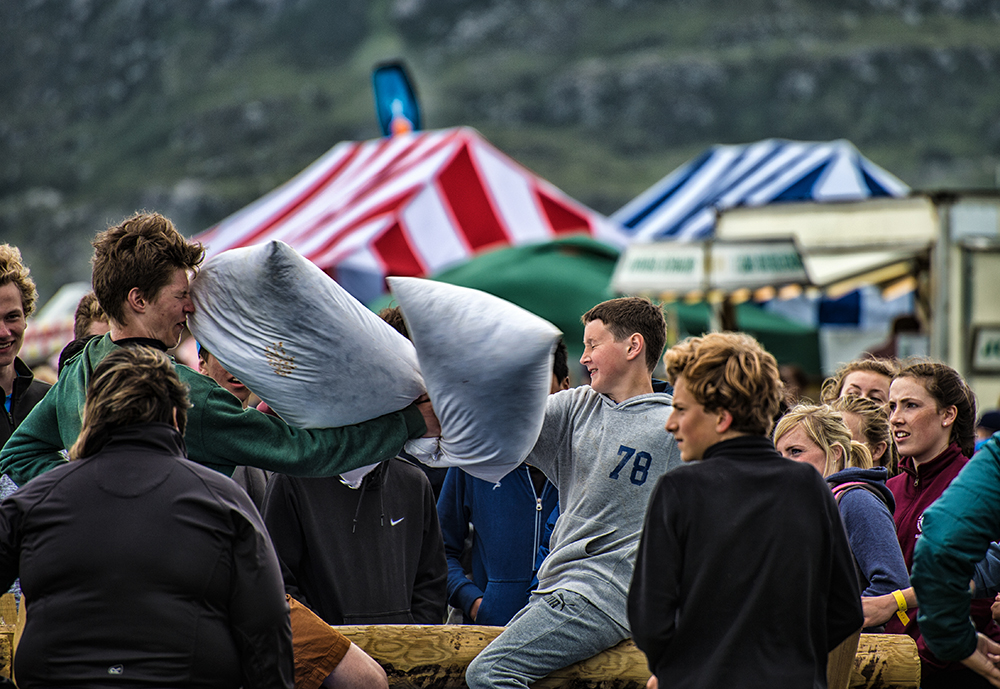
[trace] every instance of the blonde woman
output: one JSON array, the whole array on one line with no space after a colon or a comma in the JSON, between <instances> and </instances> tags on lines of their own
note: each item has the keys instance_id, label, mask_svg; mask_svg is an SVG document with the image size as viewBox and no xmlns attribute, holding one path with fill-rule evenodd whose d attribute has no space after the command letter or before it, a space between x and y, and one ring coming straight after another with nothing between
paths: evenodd
<instances>
[{"instance_id":1,"label":"blonde woman","mask_svg":"<svg viewBox=\"0 0 1000 689\"><path fill-rule=\"evenodd\" d=\"M898 453L892 438L887 407L867 398L849 395L838 398L830 403L831 408L841 413L845 422L851 433L852 439L865 445L871 453L873 466L882 466L886 468L890 477L898 474Z\"/></svg>"},{"instance_id":2,"label":"blonde woman","mask_svg":"<svg viewBox=\"0 0 1000 689\"><path fill-rule=\"evenodd\" d=\"M779 420L774 435L775 445L781 455L792 460L810 464L827 480L837 500L856 564L863 597L883 595L909 586L907 569L897 539L892 513L895 507L893 496L886 486L887 470L883 467L872 467L871 453L865 445L853 439L841 413L828 406L798 405Z\"/></svg>"}]
</instances>

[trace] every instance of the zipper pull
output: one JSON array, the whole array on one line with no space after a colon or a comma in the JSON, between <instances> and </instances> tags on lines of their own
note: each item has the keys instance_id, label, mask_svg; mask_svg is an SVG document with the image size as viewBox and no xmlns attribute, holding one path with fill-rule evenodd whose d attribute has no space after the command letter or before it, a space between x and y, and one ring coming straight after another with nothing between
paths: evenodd
<instances>
[{"instance_id":1,"label":"zipper pull","mask_svg":"<svg viewBox=\"0 0 1000 689\"><path fill-rule=\"evenodd\" d=\"M536 498L536 511L541 512L543 508L541 498Z\"/></svg>"}]
</instances>

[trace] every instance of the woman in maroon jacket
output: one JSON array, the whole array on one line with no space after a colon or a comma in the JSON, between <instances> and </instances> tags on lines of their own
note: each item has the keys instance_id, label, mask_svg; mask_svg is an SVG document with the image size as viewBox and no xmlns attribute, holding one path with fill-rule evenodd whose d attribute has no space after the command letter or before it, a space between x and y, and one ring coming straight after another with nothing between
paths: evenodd
<instances>
[{"instance_id":1,"label":"woman in maroon jacket","mask_svg":"<svg viewBox=\"0 0 1000 689\"><path fill-rule=\"evenodd\" d=\"M891 384L889 399L890 422L893 438L900 455L900 474L886 482L896 501L894 517L900 545L908 570L912 567L913 551L921 530L923 513L943 492L973 454L976 416L976 401L971 389L955 370L941 363L919 362L904 366ZM885 625L887 633L907 633L917 641L921 662L923 688L990 686L986 680L958 663L945 663L937 659L926 647L920 635L915 610L906 611L907 624L894 617ZM992 619L989 599L973 601L971 614L978 630L1000 642L1000 628Z\"/></svg>"}]
</instances>

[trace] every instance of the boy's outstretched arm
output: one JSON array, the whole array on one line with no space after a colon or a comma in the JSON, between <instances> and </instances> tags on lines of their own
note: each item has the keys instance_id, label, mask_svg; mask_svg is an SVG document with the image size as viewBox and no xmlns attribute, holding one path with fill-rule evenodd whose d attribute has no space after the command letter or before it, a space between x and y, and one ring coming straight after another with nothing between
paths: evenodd
<instances>
[{"instance_id":1,"label":"boy's outstretched arm","mask_svg":"<svg viewBox=\"0 0 1000 689\"><path fill-rule=\"evenodd\" d=\"M0 473L6 474L20 487L36 476L66 462L61 452L65 447L59 432L59 426L54 395L47 394L32 410L11 436L0 452Z\"/></svg>"}]
</instances>

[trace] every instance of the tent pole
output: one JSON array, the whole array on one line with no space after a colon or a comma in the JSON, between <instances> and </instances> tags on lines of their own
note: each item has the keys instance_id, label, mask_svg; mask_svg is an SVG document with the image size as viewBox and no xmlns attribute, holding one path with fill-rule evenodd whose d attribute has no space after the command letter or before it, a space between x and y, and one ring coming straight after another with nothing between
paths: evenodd
<instances>
[{"instance_id":1,"label":"tent pole","mask_svg":"<svg viewBox=\"0 0 1000 689\"><path fill-rule=\"evenodd\" d=\"M737 322L735 306L729 294L727 294L724 300L716 306L719 313L720 329L723 331L730 331L735 332L739 330L739 326Z\"/></svg>"}]
</instances>

